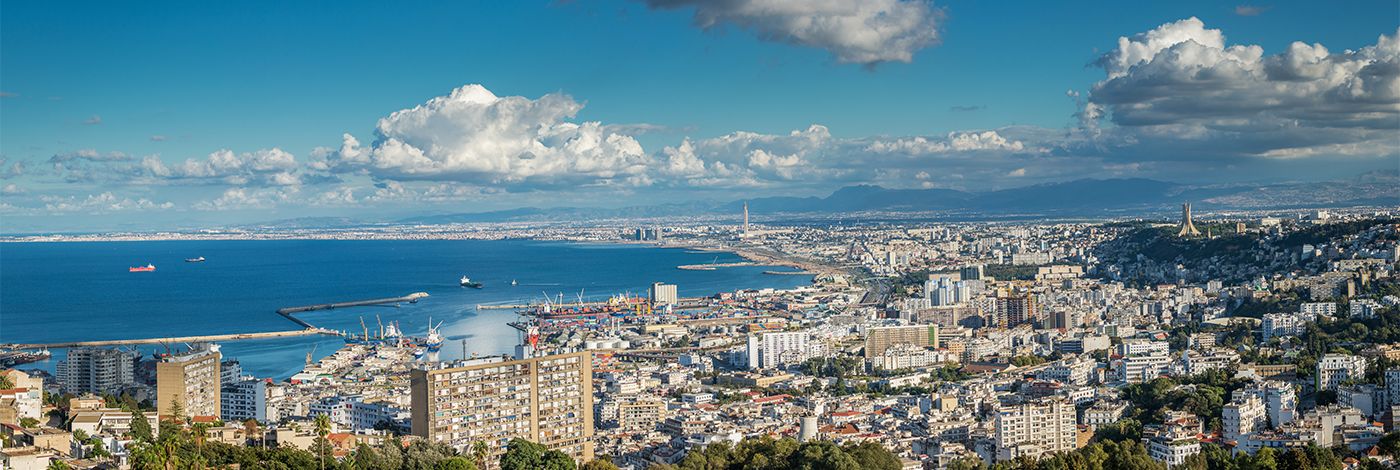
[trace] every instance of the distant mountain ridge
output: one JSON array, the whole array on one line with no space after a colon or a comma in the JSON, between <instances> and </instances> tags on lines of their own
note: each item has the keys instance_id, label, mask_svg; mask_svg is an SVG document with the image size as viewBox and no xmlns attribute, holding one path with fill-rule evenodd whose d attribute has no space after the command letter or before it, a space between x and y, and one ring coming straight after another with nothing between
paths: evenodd
<instances>
[{"instance_id":1,"label":"distant mountain ridge","mask_svg":"<svg viewBox=\"0 0 1400 470\"><path fill-rule=\"evenodd\" d=\"M945 189L890 189L872 185L859 185L840 188L827 197L771 197L721 202L710 199L685 203L610 209L587 207L524 208L500 211L427 216L404 219L398 223L427 224L524 221L621 219L728 214L740 213L746 201L751 214L829 214L853 212L954 212L993 215L1021 214L1068 215L1106 215L1125 212L1170 210L1178 204L1189 201L1199 210L1222 208L1259 209L1282 209L1345 205L1400 205L1400 169L1380 169L1345 179L1320 182L1296 182L1265 184L1250 183L1197 186L1143 179L1088 179L985 191L965 191Z\"/></svg>"}]
</instances>

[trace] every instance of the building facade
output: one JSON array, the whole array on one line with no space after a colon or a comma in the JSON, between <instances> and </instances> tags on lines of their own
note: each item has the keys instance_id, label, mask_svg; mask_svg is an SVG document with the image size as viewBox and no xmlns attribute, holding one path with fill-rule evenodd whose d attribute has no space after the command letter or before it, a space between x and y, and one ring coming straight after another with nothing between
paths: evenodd
<instances>
[{"instance_id":1,"label":"building facade","mask_svg":"<svg viewBox=\"0 0 1400 470\"><path fill-rule=\"evenodd\" d=\"M220 364L221 356L216 345L209 343L195 343L191 350L166 356L157 365L157 396L155 401L159 408L160 417L172 417L171 402L179 403L186 417L203 416L221 417L221 377Z\"/></svg>"},{"instance_id":2,"label":"building facade","mask_svg":"<svg viewBox=\"0 0 1400 470\"><path fill-rule=\"evenodd\" d=\"M55 369L56 378L66 392L81 395L89 393L97 394L108 393L116 393L126 386L134 382L134 359L131 354L115 348L111 349L91 347L69 349L66 360L58 362Z\"/></svg>"},{"instance_id":3,"label":"building facade","mask_svg":"<svg viewBox=\"0 0 1400 470\"><path fill-rule=\"evenodd\" d=\"M1076 411L1073 404L1059 398L1049 398L1034 402L1005 408L997 414L995 421L995 435L996 461L1012 460L1023 454L1034 458L1047 454L1072 451L1078 448L1076 422Z\"/></svg>"},{"instance_id":4,"label":"building facade","mask_svg":"<svg viewBox=\"0 0 1400 470\"><path fill-rule=\"evenodd\" d=\"M522 438L569 455L581 463L593 459L593 401L591 353L577 353L511 360L503 356L448 363L428 363L424 368L411 371L412 408L412 433L422 438L446 443L460 451L467 451L474 442L483 441L489 447L488 466L494 469L511 438Z\"/></svg>"}]
</instances>

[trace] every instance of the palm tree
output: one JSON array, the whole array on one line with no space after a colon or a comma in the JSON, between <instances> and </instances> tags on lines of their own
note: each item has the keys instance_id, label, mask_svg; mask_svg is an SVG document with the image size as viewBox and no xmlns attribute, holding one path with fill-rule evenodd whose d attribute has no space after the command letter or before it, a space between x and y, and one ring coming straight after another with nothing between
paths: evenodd
<instances>
[{"instance_id":1,"label":"palm tree","mask_svg":"<svg viewBox=\"0 0 1400 470\"><path fill-rule=\"evenodd\" d=\"M320 444L321 446L320 453L320 462L321 470L324 470L325 440L330 432L331 426L331 422L326 414L321 414L316 416L314 424L316 434L321 438Z\"/></svg>"},{"instance_id":2,"label":"palm tree","mask_svg":"<svg viewBox=\"0 0 1400 470\"><path fill-rule=\"evenodd\" d=\"M476 440L471 447L471 454L475 462L478 469L482 469L486 468L485 462L489 452L489 446L482 440Z\"/></svg>"},{"instance_id":3,"label":"palm tree","mask_svg":"<svg viewBox=\"0 0 1400 470\"><path fill-rule=\"evenodd\" d=\"M202 443L206 440L210 426L210 423L204 422L200 422L192 424L193 432L193 436L195 439L197 447L197 453L201 459L203 458L202 453Z\"/></svg>"}]
</instances>

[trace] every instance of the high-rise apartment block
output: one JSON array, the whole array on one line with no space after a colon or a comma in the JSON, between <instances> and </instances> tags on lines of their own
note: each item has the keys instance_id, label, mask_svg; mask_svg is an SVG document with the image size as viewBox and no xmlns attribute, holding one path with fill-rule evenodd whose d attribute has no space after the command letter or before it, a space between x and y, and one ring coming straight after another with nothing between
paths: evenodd
<instances>
[{"instance_id":1,"label":"high-rise apartment block","mask_svg":"<svg viewBox=\"0 0 1400 470\"><path fill-rule=\"evenodd\" d=\"M90 393L98 394L105 393L116 393L126 386L134 382L134 358L132 354L121 350L90 347L68 349L67 359L57 363L55 372L58 382L62 383L66 392L80 395Z\"/></svg>"},{"instance_id":2,"label":"high-rise apartment block","mask_svg":"<svg viewBox=\"0 0 1400 470\"><path fill-rule=\"evenodd\" d=\"M810 357L808 342L808 332L793 332L791 333L764 333L762 337L761 366L767 368L776 367L783 364L799 364Z\"/></svg>"},{"instance_id":3,"label":"high-rise apartment block","mask_svg":"<svg viewBox=\"0 0 1400 470\"><path fill-rule=\"evenodd\" d=\"M157 365L157 400L160 416L165 417L171 416L171 401L179 403L185 416L221 416L221 376L219 347L211 343L195 343L189 351L173 353L163 358Z\"/></svg>"},{"instance_id":4,"label":"high-rise apartment block","mask_svg":"<svg viewBox=\"0 0 1400 470\"><path fill-rule=\"evenodd\" d=\"M1027 293L1026 295L1002 298L998 299L998 309L1007 322L1006 327L1010 327L1023 324L1032 323L1041 320L1040 313L1034 297Z\"/></svg>"},{"instance_id":5,"label":"high-rise apartment block","mask_svg":"<svg viewBox=\"0 0 1400 470\"><path fill-rule=\"evenodd\" d=\"M412 434L423 438L446 443L462 452L469 451L473 442L482 441L489 447L488 467L494 468L512 438L525 439L565 453L582 462L593 459L593 400L591 353L582 352L512 360L501 356L448 363L427 363L424 368L411 371L412 409Z\"/></svg>"},{"instance_id":6,"label":"high-rise apartment block","mask_svg":"<svg viewBox=\"0 0 1400 470\"><path fill-rule=\"evenodd\" d=\"M1073 451L1078 448L1075 405L1065 400L1057 398L1047 398L1035 402L1004 408L996 415L995 430L996 461L1009 461L1023 454L1034 458L1047 454Z\"/></svg>"},{"instance_id":7,"label":"high-rise apartment block","mask_svg":"<svg viewBox=\"0 0 1400 470\"><path fill-rule=\"evenodd\" d=\"M888 327L878 327L867 329L865 352L867 359L871 359L896 345L907 344L919 347L930 346L937 347L938 335L938 325L914 325L912 326Z\"/></svg>"}]
</instances>

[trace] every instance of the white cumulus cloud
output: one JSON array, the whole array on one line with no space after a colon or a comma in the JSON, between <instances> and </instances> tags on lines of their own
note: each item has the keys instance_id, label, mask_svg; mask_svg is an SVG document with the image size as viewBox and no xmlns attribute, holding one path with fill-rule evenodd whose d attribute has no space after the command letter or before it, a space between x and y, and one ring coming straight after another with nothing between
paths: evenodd
<instances>
[{"instance_id":1,"label":"white cumulus cloud","mask_svg":"<svg viewBox=\"0 0 1400 470\"><path fill-rule=\"evenodd\" d=\"M359 141L347 133L339 150L319 149L313 153L310 166L342 173L359 172L386 179L456 181L505 186L606 185L636 185L635 177L645 172L650 159L632 137L607 131L597 122L574 123L566 122L584 106L566 95L555 93L533 100L517 96L499 98L480 85L467 85L414 108L398 111L378 121L375 133L378 139L368 147L361 147Z\"/></svg>"}]
</instances>

